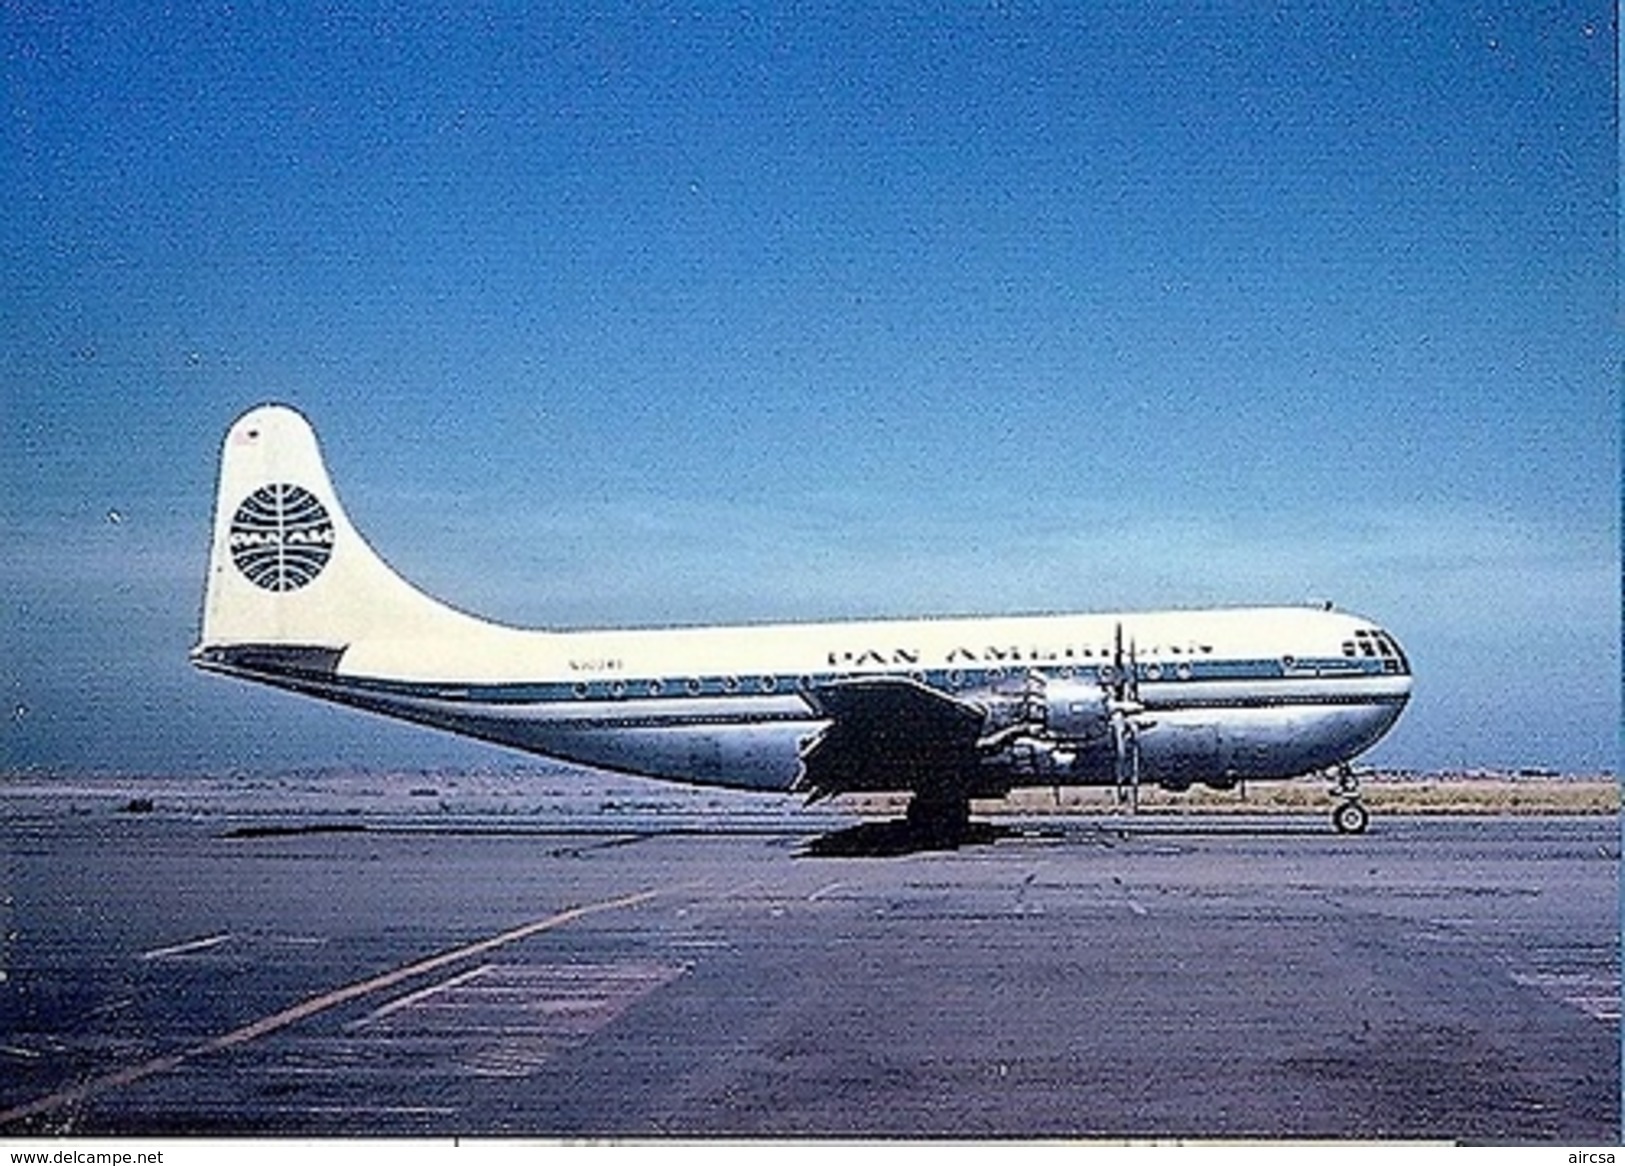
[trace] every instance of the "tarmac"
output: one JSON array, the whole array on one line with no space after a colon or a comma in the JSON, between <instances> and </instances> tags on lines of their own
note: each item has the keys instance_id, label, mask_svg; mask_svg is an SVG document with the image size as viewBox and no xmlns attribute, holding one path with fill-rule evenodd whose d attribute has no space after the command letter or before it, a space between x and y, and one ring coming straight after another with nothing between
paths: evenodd
<instances>
[{"instance_id":1,"label":"tarmac","mask_svg":"<svg viewBox=\"0 0 1625 1166\"><path fill-rule=\"evenodd\" d=\"M0 782L0 1135L420 1135L581 1137L1386 1139L1601 1145L1620 1141L1618 820L1614 818L1377 818L1365 836L1336 836L1322 818L1012 818L1012 834L990 844L872 858L811 856L811 840L854 819L774 800L694 800L635 782L603 787L554 773L539 785L506 776L477 790L319 782Z\"/></svg>"}]
</instances>

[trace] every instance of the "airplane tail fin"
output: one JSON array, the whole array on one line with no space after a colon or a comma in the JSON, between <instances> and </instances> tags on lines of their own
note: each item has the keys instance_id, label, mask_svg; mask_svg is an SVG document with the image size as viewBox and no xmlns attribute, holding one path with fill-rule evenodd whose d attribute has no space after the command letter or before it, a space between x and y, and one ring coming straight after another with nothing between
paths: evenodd
<instances>
[{"instance_id":1,"label":"airplane tail fin","mask_svg":"<svg viewBox=\"0 0 1625 1166\"><path fill-rule=\"evenodd\" d=\"M267 404L242 415L228 431L222 452L200 641L192 657L204 667L263 657L331 669L345 650L360 640L376 645L401 644L441 636L481 622L439 603L404 581L372 550L348 519L332 486L311 427L301 414L284 406Z\"/></svg>"}]
</instances>

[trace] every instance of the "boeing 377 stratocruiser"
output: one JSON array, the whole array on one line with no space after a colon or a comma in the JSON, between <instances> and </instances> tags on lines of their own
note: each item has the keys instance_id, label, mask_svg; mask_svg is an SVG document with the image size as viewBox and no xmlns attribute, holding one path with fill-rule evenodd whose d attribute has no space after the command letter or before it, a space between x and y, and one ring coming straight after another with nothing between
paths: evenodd
<instances>
[{"instance_id":1,"label":"boeing 377 stratocruiser","mask_svg":"<svg viewBox=\"0 0 1625 1166\"><path fill-rule=\"evenodd\" d=\"M1146 782L1175 790L1326 773L1336 782L1335 827L1358 833L1368 822L1348 763L1388 732L1407 702L1412 683L1408 659L1393 637L1367 619L1329 609L1297 607L622 630L523 630L500 626L449 608L402 581L365 542L340 507L309 425L298 412L275 405L253 409L232 426L224 442L201 639L191 656L199 667L577 763L681 782L826 797L854 792L911 791L909 823L941 836L965 831L971 798L996 798L1022 786L1108 786L1131 796Z\"/></svg>"}]
</instances>

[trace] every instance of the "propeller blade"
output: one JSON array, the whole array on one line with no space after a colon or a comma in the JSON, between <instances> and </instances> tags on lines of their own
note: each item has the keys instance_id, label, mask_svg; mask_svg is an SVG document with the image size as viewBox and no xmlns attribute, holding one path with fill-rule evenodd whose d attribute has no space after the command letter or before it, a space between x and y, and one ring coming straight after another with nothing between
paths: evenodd
<instances>
[{"instance_id":1,"label":"propeller blade","mask_svg":"<svg viewBox=\"0 0 1625 1166\"><path fill-rule=\"evenodd\" d=\"M1138 717L1145 709L1139 702L1137 644L1131 636L1125 648L1124 628L1120 622L1116 625L1111 681L1107 688L1114 756L1114 775L1117 799L1120 804L1127 797L1132 810L1137 810L1142 767L1138 738Z\"/></svg>"},{"instance_id":2,"label":"propeller blade","mask_svg":"<svg viewBox=\"0 0 1625 1166\"><path fill-rule=\"evenodd\" d=\"M1128 727L1128 743L1130 756L1131 774L1130 797L1131 811L1137 812L1141 775L1141 757L1138 739L1138 732L1131 723Z\"/></svg>"}]
</instances>

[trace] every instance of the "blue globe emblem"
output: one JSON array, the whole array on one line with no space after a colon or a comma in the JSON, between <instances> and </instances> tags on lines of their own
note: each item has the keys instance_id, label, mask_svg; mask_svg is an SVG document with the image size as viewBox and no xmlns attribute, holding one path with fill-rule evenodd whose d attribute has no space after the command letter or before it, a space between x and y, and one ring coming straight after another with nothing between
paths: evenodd
<instances>
[{"instance_id":1,"label":"blue globe emblem","mask_svg":"<svg viewBox=\"0 0 1625 1166\"><path fill-rule=\"evenodd\" d=\"M258 488L239 505L229 529L229 547L236 566L254 584L272 592L288 592L304 587L320 573L331 556L334 539L333 525L327 511L311 492L293 484L279 483Z\"/></svg>"}]
</instances>

